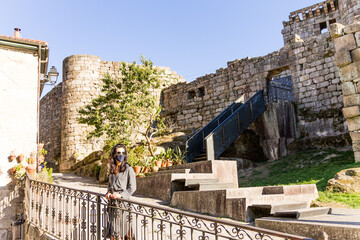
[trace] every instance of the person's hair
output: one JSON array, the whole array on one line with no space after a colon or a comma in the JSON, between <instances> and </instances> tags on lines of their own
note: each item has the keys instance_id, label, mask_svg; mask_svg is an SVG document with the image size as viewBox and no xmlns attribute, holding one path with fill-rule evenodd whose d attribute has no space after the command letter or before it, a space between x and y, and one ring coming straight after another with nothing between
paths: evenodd
<instances>
[{"instance_id":1,"label":"person's hair","mask_svg":"<svg viewBox=\"0 0 360 240\"><path fill-rule=\"evenodd\" d=\"M129 164L127 162L127 150L125 146L125 145L119 143L112 147L110 154L111 159L112 159L111 163L110 172L112 174L116 174L119 172L124 172ZM124 148L125 150L125 154L124 152L125 157L123 162L118 167L116 164L117 159L113 156L116 155L116 149L118 148Z\"/></svg>"}]
</instances>

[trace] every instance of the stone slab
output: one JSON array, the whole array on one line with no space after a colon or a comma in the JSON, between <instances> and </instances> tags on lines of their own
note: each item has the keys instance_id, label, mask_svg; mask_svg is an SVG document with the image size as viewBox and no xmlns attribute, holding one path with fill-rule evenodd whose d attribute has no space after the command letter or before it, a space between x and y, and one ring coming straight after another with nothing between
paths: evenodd
<instances>
[{"instance_id":1,"label":"stone slab","mask_svg":"<svg viewBox=\"0 0 360 240\"><path fill-rule=\"evenodd\" d=\"M353 50L357 47L354 35L352 34L348 34L334 39L334 43L335 51L338 52L343 50L347 50L349 51Z\"/></svg>"},{"instance_id":2,"label":"stone slab","mask_svg":"<svg viewBox=\"0 0 360 240\"><path fill-rule=\"evenodd\" d=\"M355 240L360 239L360 209L332 209L332 213L327 215L317 216L299 220L267 217L265 218L260 218L255 220L255 226L272 230L290 233L291 234L295 234L307 237L314 239L319 239L319 233L325 232L331 240Z\"/></svg>"}]
</instances>

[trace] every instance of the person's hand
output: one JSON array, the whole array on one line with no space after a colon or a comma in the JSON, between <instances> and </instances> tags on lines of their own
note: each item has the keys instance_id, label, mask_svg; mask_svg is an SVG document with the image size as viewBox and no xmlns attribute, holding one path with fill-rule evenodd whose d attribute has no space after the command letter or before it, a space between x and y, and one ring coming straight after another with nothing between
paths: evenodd
<instances>
[{"instance_id":1,"label":"person's hand","mask_svg":"<svg viewBox=\"0 0 360 240\"><path fill-rule=\"evenodd\" d=\"M116 193L112 194L112 199L120 199L121 197L121 195L120 194L115 192Z\"/></svg>"},{"instance_id":2,"label":"person's hand","mask_svg":"<svg viewBox=\"0 0 360 240\"><path fill-rule=\"evenodd\" d=\"M105 196L107 200L108 200L112 199L112 195L109 191Z\"/></svg>"}]
</instances>

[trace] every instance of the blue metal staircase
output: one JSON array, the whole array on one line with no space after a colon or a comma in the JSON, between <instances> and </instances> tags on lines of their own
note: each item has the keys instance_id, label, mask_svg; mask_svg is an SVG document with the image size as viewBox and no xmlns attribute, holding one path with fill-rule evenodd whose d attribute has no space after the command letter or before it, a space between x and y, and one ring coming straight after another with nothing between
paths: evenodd
<instances>
[{"instance_id":1,"label":"blue metal staircase","mask_svg":"<svg viewBox=\"0 0 360 240\"><path fill-rule=\"evenodd\" d=\"M214 160L218 157L241 135L256 119L260 117L265 110L265 106L263 90L261 90L244 103L238 102L234 102L186 142L187 156L187 162L189 163L194 161L209 160Z\"/></svg>"}]
</instances>

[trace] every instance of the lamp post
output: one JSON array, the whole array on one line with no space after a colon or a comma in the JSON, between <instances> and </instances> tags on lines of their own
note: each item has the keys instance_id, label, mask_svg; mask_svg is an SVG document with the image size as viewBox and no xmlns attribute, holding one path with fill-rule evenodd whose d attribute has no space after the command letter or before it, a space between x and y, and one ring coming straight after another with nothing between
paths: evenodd
<instances>
[{"instance_id":1,"label":"lamp post","mask_svg":"<svg viewBox=\"0 0 360 240\"><path fill-rule=\"evenodd\" d=\"M49 71L47 75L47 80L46 78L47 82L48 82L52 85L55 85L57 81L59 74L59 72L57 70L55 66L52 66Z\"/></svg>"}]
</instances>

